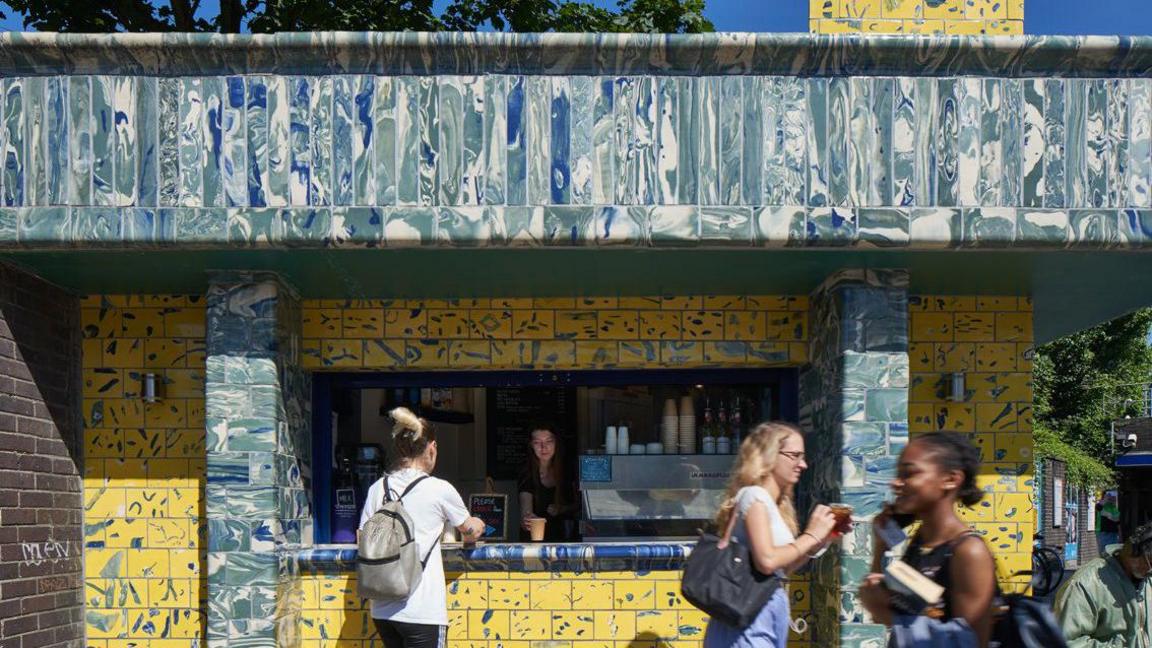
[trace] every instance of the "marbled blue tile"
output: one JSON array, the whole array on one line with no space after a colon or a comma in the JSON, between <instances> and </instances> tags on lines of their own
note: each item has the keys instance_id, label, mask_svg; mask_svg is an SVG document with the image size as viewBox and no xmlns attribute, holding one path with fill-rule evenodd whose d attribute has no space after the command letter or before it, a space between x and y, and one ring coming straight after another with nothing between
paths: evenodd
<instances>
[{"instance_id":1,"label":"marbled blue tile","mask_svg":"<svg viewBox=\"0 0 1152 648\"><path fill-rule=\"evenodd\" d=\"M506 182L508 161L509 111L507 83L507 76L484 76L483 81L483 101L484 105L483 122L483 187L481 192L484 205L501 205L505 203L507 192ZM591 131L588 136L592 137Z\"/></svg>"},{"instance_id":2,"label":"marbled blue tile","mask_svg":"<svg viewBox=\"0 0 1152 648\"><path fill-rule=\"evenodd\" d=\"M484 148L486 108L484 86L484 77L463 77L462 127L462 167L460 204L476 206L484 204L485 167Z\"/></svg>"},{"instance_id":3,"label":"marbled blue tile","mask_svg":"<svg viewBox=\"0 0 1152 648\"><path fill-rule=\"evenodd\" d=\"M552 77L551 82L549 123L550 137L549 183L551 204L569 204L572 200L571 137L572 100L570 79L563 77Z\"/></svg>"},{"instance_id":4,"label":"marbled blue tile","mask_svg":"<svg viewBox=\"0 0 1152 648\"><path fill-rule=\"evenodd\" d=\"M1023 129L1022 121L1024 112L1022 82L1018 79L1004 79L1003 84L1003 109L1000 113L1001 120L1003 169L1002 174L1001 203L1005 206L1017 206L1021 204L1022 196L1022 173L1023 155L1021 134Z\"/></svg>"},{"instance_id":5,"label":"marbled blue tile","mask_svg":"<svg viewBox=\"0 0 1152 648\"><path fill-rule=\"evenodd\" d=\"M449 76L437 79L438 90L439 140L440 144L437 164L439 197L434 204L443 205L461 205L461 187L463 168L463 134L462 130L463 112L463 81L461 77Z\"/></svg>"},{"instance_id":6,"label":"marbled blue tile","mask_svg":"<svg viewBox=\"0 0 1152 648\"><path fill-rule=\"evenodd\" d=\"M1044 138L1045 142L1044 157L1044 207L1059 208L1069 206L1069 187L1070 177L1066 168L1070 151L1067 147L1068 119L1066 114L1067 104L1065 92L1069 85L1064 80L1050 79L1045 81L1044 110Z\"/></svg>"},{"instance_id":7,"label":"marbled blue tile","mask_svg":"<svg viewBox=\"0 0 1152 648\"><path fill-rule=\"evenodd\" d=\"M596 208L594 215L595 239L597 246L643 246L648 244L647 207L616 207L608 206Z\"/></svg>"},{"instance_id":8,"label":"marbled blue tile","mask_svg":"<svg viewBox=\"0 0 1152 648\"><path fill-rule=\"evenodd\" d=\"M656 120L654 127L656 141L655 162L655 181L653 203L663 205L678 205L679 166L681 141L679 137L680 95L678 81L674 78L659 78L654 80L657 98ZM573 137L578 132L574 122Z\"/></svg>"},{"instance_id":9,"label":"marbled blue tile","mask_svg":"<svg viewBox=\"0 0 1152 648\"><path fill-rule=\"evenodd\" d=\"M74 235L72 210L66 207L54 207L50 208L36 208L16 210L14 215L18 218L17 227L17 238L23 246L35 247L49 245L60 245L60 241L70 241Z\"/></svg>"},{"instance_id":10,"label":"marbled blue tile","mask_svg":"<svg viewBox=\"0 0 1152 648\"><path fill-rule=\"evenodd\" d=\"M911 241L915 242L917 247L934 248L943 248L959 246L963 241L962 236L963 226L962 211L957 208L916 208L911 210L909 235Z\"/></svg>"},{"instance_id":11,"label":"marbled blue tile","mask_svg":"<svg viewBox=\"0 0 1152 648\"><path fill-rule=\"evenodd\" d=\"M851 102L849 128L848 166L850 204L857 206L880 206L890 204L892 87L889 79L852 78L850 82Z\"/></svg>"},{"instance_id":12,"label":"marbled blue tile","mask_svg":"<svg viewBox=\"0 0 1152 648\"><path fill-rule=\"evenodd\" d=\"M398 143L397 120L397 95L398 79L390 77L375 77L375 85L373 115L374 119L374 146L375 196L373 205L397 205L397 147Z\"/></svg>"},{"instance_id":13,"label":"marbled blue tile","mask_svg":"<svg viewBox=\"0 0 1152 648\"><path fill-rule=\"evenodd\" d=\"M1073 209L1068 211L1072 234L1072 241L1074 246L1079 248L1100 249L1115 247L1119 242L1118 237L1118 210L1104 209L1097 210L1089 209Z\"/></svg>"},{"instance_id":14,"label":"marbled blue tile","mask_svg":"<svg viewBox=\"0 0 1152 648\"><path fill-rule=\"evenodd\" d=\"M435 209L404 207L387 210L384 227L384 242L387 247L406 247L435 244L436 239L436 227L438 216Z\"/></svg>"},{"instance_id":15,"label":"marbled blue tile","mask_svg":"<svg viewBox=\"0 0 1152 648\"><path fill-rule=\"evenodd\" d=\"M187 78L181 80L179 110L177 121L178 153L179 172L177 187L177 205L185 207L205 207L203 200L203 163L205 147L204 136L204 109L203 78ZM94 77L93 82L94 158L94 192L98 198L100 194L100 175L99 171L100 149L100 106L99 77Z\"/></svg>"},{"instance_id":16,"label":"marbled blue tile","mask_svg":"<svg viewBox=\"0 0 1152 648\"><path fill-rule=\"evenodd\" d=\"M805 105L809 119L805 143L807 163L807 180L808 192L805 204L814 207L829 206L828 185L829 161L828 138L829 129L828 120L828 79L814 78L806 81L806 100Z\"/></svg>"},{"instance_id":17,"label":"marbled blue tile","mask_svg":"<svg viewBox=\"0 0 1152 648\"><path fill-rule=\"evenodd\" d=\"M957 206L959 202L958 172L959 162L959 105L962 98L963 86L960 79L947 78L936 80L937 91L934 121L936 128L934 136L935 142L935 158L936 206Z\"/></svg>"},{"instance_id":18,"label":"marbled blue tile","mask_svg":"<svg viewBox=\"0 0 1152 648\"><path fill-rule=\"evenodd\" d=\"M169 209L159 209L159 220L173 232L173 240L185 245L196 246L212 244L225 244L229 242L229 228L231 219L229 213L222 209Z\"/></svg>"},{"instance_id":19,"label":"marbled blue tile","mask_svg":"<svg viewBox=\"0 0 1152 648\"><path fill-rule=\"evenodd\" d=\"M806 236L808 244L822 247L852 245L857 241L857 222L856 215L852 209L837 207L828 208L813 208L809 210L806 225Z\"/></svg>"},{"instance_id":20,"label":"marbled blue tile","mask_svg":"<svg viewBox=\"0 0 1152 648\"><path fill-rule=\"evenodd\" d=\"M1129 95L1129 81L1124 79L1113 79L1107 81L1107 108L1106 159L1108 182L1104 205L1108 207L1127 207L1127 192L1126 181L1128 177L1130 134L1129 116L1132 105Z\"/></svg>"},{"instance_id":21,"label":"marbled blue tile","mask_svg":"<svg viewBox=\"0 0 1152 648\"><path fill-rule=\"evenodd\" d=\"M741 205L742 158L744 110L743 83L741 77L722 77L720 86L719 121L720 130L719 134L720 188L719 193L720 203L726 205Z\"/></svg>"},{"instance_id":22,"label":"marbled blue tile","mask_svg":"<svg viewBox=\"0 0 1152 648\"><path fill-rule=\"evenodd\" d=\"M276 76L267 77L266 89L267 169L264 194L267 205L271 207L282 207L291 204L305 204L303 203L290 203L291 189L291 167L293 151L292 117L292 77Z\"/></svg>"},{"instance_id":23,"label":"marbled blue tile","mask_svg":"<svg viewBox=\"0 0 1152 648\"><path fill-rule=\"evenodd\" d=\"M1060 248L1067 247L1072 241L1072 230L1070 224L1068 212L1064 210L1021 210L1017 215L1017 225L1020 239L1028 242L1031 247L1053 247Z\"/></svg>"},{"instance_id":24,"label":"marbled blue tile","mask_svg":"<svg viewBox=\"0 0 1152 648\"><path fill-rule=\"evenodd\" d=\"M765 176L764 153L766 133L766 125L770 117L765 115L764 109L773 110L773 106L767 105L764 99L764 78L751 76L742 78L743 110L744 118L742 122L742 168L747 170L741 179L741 205L757 205L762 203L764 188L762 180Z\"/></svg>"},{"instance_id":25,"label":"marbled blue tile","mask_svg":"<svg viewBox=\"0 0 1152 648\"><path fill-rule=\"evenodd\" d=\"M505 145L506 175L502 179L505 184L506 200L507 205L528 205L527 196L526 130L527 126L527 97L524 77L509 77L506 84L507 96L507 116L506 121L507 131ZM614 126L610 102L607 114L598 118L597 129L597 152L612 156L615 149L611 142L614 130ZM602 197L597 202L615 202L615 175L601 175L597 177L601 182ZM600 98L597 102L597 115L602 108ZM605 128L599 123L601 119L610 123Z\"/></svg>"},{"instance_id":26,"label":"marbled blue tile","mask_svg":"<svg viewBox=\"0 0 1152 648\"><path fill-rule=\"evenodd\" d=\"M6 248L15 247L18 239L18 212L14 209L0 209L0 248Z\"/></svg>"},{"instance_id":27,"label":"marbled blue tile","mask_svg":"<svg viewBox=\"0 0 1152 648\"><path fill-rule=\"evenodd\" d=\"M268 171L268 112L267 108L268 92L267 77L255 76L247 78L247 91L245 108L246 144L247 157L245 166L246 172L247 204L252 207L268 207L267 190L269 180ZM292 204L311 204L296 202ZM295 150L295 140L292 146Z\"/></svg>"},{"instance_id":28,"label":"marbled blue tile","mask_svg":"<svg viewBox=\"0 0 1152 648\"><path fill-rule=\"evenodd\" d=\"M329 239L331 232L331 208L290 208L280 210L278 215L280 220L279 229L280 240L287 246L291 246L299 244L318 244Z\"/></svg>"},{"instance_id":29,"label":"marbled blue tile","mask_svg":"<svg viewBox=\"0 0 1152 648\"><path fill-rule=\"evenodd\" d=\"M894 208L858 208L856 212L858 221L859 241L863 244L879 247L906 247L910 240L910 210Z\"/></svg>"},{"instance_id":30,"label":"marbled blue tile","mask_svg":"<svg viewBox=\"0 0 1152 648\"><path fill-rule=\"evenodd\" d=\"M263 247L272 245L282 240L282 229L281 220L277 209L271 208L250 208L227 211L227 219L228 239L231 244L247 247Z\"/></svg>"},{"instance_id":31,"label":"marbled blue tile","mask_svg":"<svg viewBox=\"0 0 1152 648\"><path fill-rule=\"evenodd\" d=\"M702 241L701 230L701 218L700 209L694 206L657 206L649 208L647 217L653 246L660 247L697 246ZM746 237L737 243L747 243Z\"/></svg>"},{"instance_id":32,"label":"marbled blue tile","mask_svg":"<svg viewBox=\"0 0 1152 648\"><path fill-rule=\"evenodd\" d=\"M223 102L221 113L221 135L220 168L225 207L242 207L248 205L247 180L247 142L245 97L246 97L244 77L230 76L225 79Z\"/></svg>"},{"instance_id":33,"label":"marbled blue tile","mask_svg":"<svg viewBox=\"0 0 1152 648\"><path fill-rule=\"evenodd\" d=\"M312 171L310 102L313 80L306 77L293 77L289 83L290 102L289 109L290 129L289 180L288 184L290 204L297 205L310 204L311 175ZM249 124L249 142L252 141L251 126Z\"/></svg>"},{"instance_id":34,"label":"marbled blue tile","mask_svg":"<svg viewBox=\"0 0 1152 648\"><path fill-rule=\"evenodd\" d=\"M379 247L383 240L383 232L384 210L377 207L349 207L347 208L333 208L332 213L332 222L329 243L336 247Z\"/></svg>"},{"instance_id":35,"label":"marbled blue tile","mask_svg":"<svg viewBox=\"0 0 1152 648\"><path fill-rule=\"evenodd\" d=\"M72 231L71 239L77 241L84 241L101 245L113 244L120 241L122 237L122 221L120 211L114 208L80 207L70 209L70 215Z\"/></svg>"},{"instance_id":36,"label":"marbled blue tile","mask_svg":"<svg viewBox=\"0 0 1152 648\"><path fill-rule=\"evenodd\" d=\"M74 77L69 77L68 92L70 139L69 143L71 176L69 186L69 205L85 205L92 204L92 94L89 77ZM6 205L10 190L8 186L7 153L5 153L4 189ZM174 169L176 152L173 147L170 163ZM9 95L8 81L4 84L6 100ZM167 124L162 122L160 126L162 134ZM174 123L175 106L172 105L172 117Z\"/></svg>"},{"instance_id":37,"label":"marbled blue tile","mask_svg":"<svg viewBox=\"0 0 1152 648\"><path fill-rule=\"evenodd\" d=\"M790 207L763 207L756 209L753 218L753 229L754 243L759 246L770 247L803 246L807 238L806 228L807 212L803 207L796 206ZM705 211L705 223L709 222Z\"/></svg>"},{"instance_id":38,"label":"marbled blue tile","mask_svg":"<svg viewBox=\"0 0 1152 648\"><path fill-rule=\"evenodd\" d=\"M699 175L699 156L702 139L699 130L701 123L701 108L700 79L688 77L679 77L675 79L679 96L677 104L677 143L678 147L677 176L677 203L684 205L698 203Z\"/></svg>"},{"instance_id":39,"label":"marbled blue tile","mask_svg":"<svg viewBox=\"0 0 1152 648\"><path fill-rule=\"evenodd\" d=\"M68 204L69 168L69 137L71 130L68 120L69 110L67 95L69 77L54 76L47 78L45 139L47 159L46 168L47 204L56 205ZM140 103L143 104L149 88L151 89L151 101L155 103L155 79L147 79L142 83L138 95ZM152 108L147 123L154 123L156 109ZM141 150L146 151L145 140L141 139ZM147 204L155 205L153 181L152 202ZM140 117L145 117L142 109Z\"/></svg>"},{"instance_id":40,"label":"marbled blue tile","mask_svg":"<svg viewBox=\"0 0 1152 648\"><path fill-rule=\"evenodd\" d=\"M1128 81L1130 86L1128 146L1127 175L1125 182L1127 195L1121 206L1144 207L1152 206L1152 196L1149 191L1152 184L1152 79L1132 79Z\"/></svg>"},{"instance_id":41,"label":"marbled blue tile","mask_svg":"<svg viewBox=\"0 0 1152 648\"><path fill-rule=\"evenodd\" d=\"M829 80L827 107L828 133L828 182L829 206L845 207L851 204L851 179L849 169L850 163L851 85L850 79L837 77Z\"/></svg>"},{"instance_id":42,"label":"marbled blue tile","mask_svg":"<svg viewBox=\"0 0 1152 648\"><path fill-rule=\"evenodd\" d=\"M1022 84L1022 104L1023 108L1022 123L1022 207L1035 208L1043 207L1046 190L1046 184L1044 158L1047 147L1045 121L1046 84L1044 79L1027 79ZM986 92L984 104L986 110L993 107ZM1003 150L1002 142L996 145L999 152ZM987 121L991 118L986 113L983 118ZM986 86L994 81L985 79Z\"/></svg>"},{"instance_id":43,"label":"marbled blue tile","mask_svg":"<svg viewBox=\"0 0 1152 648\"><path fill-rule=\"evenodd\" d=\"M543 205L550 203L551 193L550 189L551 111L551 85L548 77L530 76L525 79L525 147L527 205Z\"/></svg>"},{"instance_id":44,"label":"marbled blue tile","mask_svg":"<svg viewBox=\"0 0 1152 648\"><path fill-rule=\"evenodd\" d=\"M1119 214L1118 237L1118 242L1121 247L1136 249L1152 245L1152 210L1125 209Z\"/></svg>"},{"instance_id":45,"label":"marbled blue tile","mask_svg":"<svg viewBox=\"0 0 1152 648\"><path fill-rule=\"evenodd\" d=\"M901 77L893 80L892 168L892 192L894 204L901 206L912 206L915 202L915 118L917 106L916 97L916 79Z\"/></svg>"},{"instance_id":46,"label":"marbled blue tile","mask_svg":"<svg viewBox=\"0 0 1152 648\"><path fill-rule=\"evenodd\" d=\"M47 205L47 157L48 153L45 148L46 120L46 77L30 77L25 80L24 99L26 117L24 121L24 130L23 137L26 143L26 205Z\"/></svg>"},{"instance_id":47,"label":"marbled blue tile","mask_svg":"<svg viewBox=\"0 0 1152 648\"><path fill-rule=\"evenodd\" d=\"M223 140L223 111L227 91L225 79L220 77L205 77L202 84L204 120L202 124L203 157L202 166L202 198L204 207L221 207L226 206L223 183L222 168Z\"/></svg>"},{"instance_id":48,"label":"marbled blue tile","mask_svg":"<svg viewBox=\"0 0 1152 648\"><path fill-rule=\"evenodd\" d=\"M334 90L334 79L330 77L320 77L314 81L309 99L311 173L309 191L309 204L313 206L327 206L332 204L335 196L335 166L333 154L333 132L335 120L333 108ZM253 124L249 119L249 131Z\"/></svg>"},{"instance_id":49,"label":"marbled blue tile","mask_svg":"<svg viewBox=\"0 0 1152 648\"><path fill-rule=\"evenodd\" d=\"M115 171L114 162L115 135L113 102L115 78L110 76L96 76L91 79L92 95L92 166L93 172L92 181L93 185L92 204L99 206L111 206L115 204L114 189L114 177ZM11 140L9 146L10 150L12 146Z\"/></svg>"},{"instance_id":50,"label":"marbled blue tile","mask_svg":"<svg viewBox=\"0 0 1152 648\"><path fill-rule=\"evenodd\" d=\"M1017 241L1016 222L1016 215L1014 210L1002 208L970 208L963 210L963 219L964 245L971 247L1010 247Z\"/></svg>"},{"instance_id":51,"label":"marbled blue tile","mask_svg":"<svg viewBox=\"0 0 1152 648\"><path fill-rule=\"evenodd\" d=\"M913 205L924 207L937 205L938 160L939 154L935 143L941 127L939 105L939 87L936 79L928 78L917 78L915 82L916 101L914 119L914 174Z\"/></svg>"},{"instance_id":52,"label":"marbled blue tile","mask_svg":"<svg viewBox=\"0 0 1152 648\"><path fill-rule=\"evenodd\" d=\"M484 207L470 206L468 207L446 207L438 209L438 218L436 232L437 241L440 245L455 247L483 247L503 244L508 237L500 211Z\"/></svg>"},{"instance_id":53,"label":"marbled blue tile","mask_svg":"<svg viewBox=\"0 0 1152 648\"><path fill-rule=\"evenodd\" d=\"M354 107L355 77L337 76L332 79L331 128L332 188L332 205L350 206L354 201L353 128L355 116Z\"/></svg>"},{"instance_id":54,"label":"marbled blue tile","mask_svg":"<svg viewBox=\"0 0 1152 648\"><path fill-rule=\"evenodd\" d=\"M983 151L983 96L985 88L981 79L966 78L957 80L956 90L958 94L956 107L957 133L956 204L963 206L979 206L983 195L981 182L985 175L983 165L986 160L994 165L988 176L999 181L1001 166L993 150ZM990 90L988 100L997 102L1001 99L999 86L994 84ZM988 134L998 143L997 129ZM999 125L999 114L992 117Z\"/></svg>"},{"instance_id":55,"label":"marbled blue tile","mask_svg":"<svg viewBox=\"0 0 1152 648\"><path fill-rule=\"evenodd\" d=\"M695 120L697 144L695 167L698 171L697 178L697 200L700 205L722 205L720 191L720 109L721 79L716 77L707 77L692 80L698 105L699 117Z\"/></svg>"},{"instance_id":56,"label":"marbled blue tile","mask_svg":"<svg viewBox=\"0 0 1152 648\"><path fill-rule=\"evenodd\" d=\"M597 237L598 210L593 207L575 206L551 206L532 210L530 224L531 231L536 231L536 221L540 220L540 240L547 246L579 246L595 244ZM623 212L623 208L616 208Z\"/></svg>"}]
</instances>

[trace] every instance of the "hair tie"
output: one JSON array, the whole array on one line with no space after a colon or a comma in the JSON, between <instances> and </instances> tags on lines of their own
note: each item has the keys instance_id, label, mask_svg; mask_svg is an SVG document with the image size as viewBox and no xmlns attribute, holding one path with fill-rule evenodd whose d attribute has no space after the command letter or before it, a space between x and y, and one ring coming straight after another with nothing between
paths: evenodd
<instances>
[{"instance_id":1,"label":"hair tie","mask_svg":"<svg viewBox=\"0 0 1152 648\"><path fill-rule=\"evenodd\" d=\"M402 407L397 407L390 411L389 415L395 422L392 432L393 439L405 432L410 432L413 440L419 439L422 435L424 426L421 420L412 412L406 408Z\"/></svg>"}]
</instances>

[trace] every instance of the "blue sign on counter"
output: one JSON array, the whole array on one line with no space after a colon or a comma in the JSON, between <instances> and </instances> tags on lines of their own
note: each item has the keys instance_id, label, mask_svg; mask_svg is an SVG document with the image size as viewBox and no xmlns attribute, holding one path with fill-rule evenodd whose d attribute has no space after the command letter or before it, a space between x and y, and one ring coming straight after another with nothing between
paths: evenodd
<instances>
[{"instance_id":1,"label":"blue sign on counter","mask_svg":"<svg viewBox=\"0 0 1152 648\"><path fill-rule=\"evenodd\" d=\"M580 463L580 481L585 482L612 482L612 460L611 456L582 456Z\"/></svg>"}]
</instances>

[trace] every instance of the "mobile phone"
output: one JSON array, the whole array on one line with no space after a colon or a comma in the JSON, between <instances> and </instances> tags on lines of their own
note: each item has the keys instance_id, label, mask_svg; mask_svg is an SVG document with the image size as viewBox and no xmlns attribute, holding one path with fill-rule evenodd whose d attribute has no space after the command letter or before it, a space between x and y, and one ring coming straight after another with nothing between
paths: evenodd
<instances>
[{"instance_id":1,"label":"mobile phone","mask_svg":"<svg viewBox=\"0 0 1152 648\"><path fill-rule=\"evenodd\" d=\"M889 549L897 546L906 540L907 536L903 528L892 516L883 521L877 529L877 534Z\"/></svg>"}]
</instances>

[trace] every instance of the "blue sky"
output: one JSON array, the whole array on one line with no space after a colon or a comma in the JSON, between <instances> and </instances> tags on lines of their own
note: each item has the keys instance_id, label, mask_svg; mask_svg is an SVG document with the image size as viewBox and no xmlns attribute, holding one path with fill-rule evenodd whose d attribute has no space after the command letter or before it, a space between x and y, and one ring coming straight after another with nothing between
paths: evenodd
<instances>
[{"instance_id":1,"label":"blue sky","mask_svg":"<svg viewBox=\"0 0 1152 648\"><path fill-rule=\"evenodd\" d=\"M1025 30L1032 34L1152 34L1152 11L1149 7L1149 0L1026 0L1025 13ZM707 0L706 13L720 31L807 32L808 0ZM22 24L18 17L9 16L7 20L0 21L0 30L22 30ZM214 12L218 0L203 0L203 11ZM596 0L602 4L615 5L614 0Z\"/></svg>"}]
</instances>

